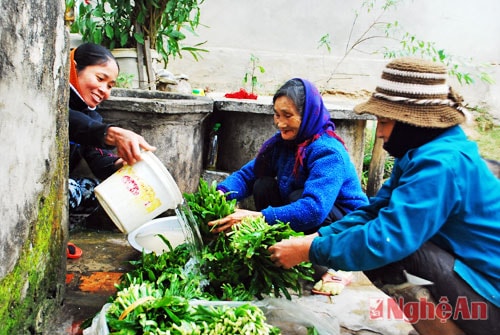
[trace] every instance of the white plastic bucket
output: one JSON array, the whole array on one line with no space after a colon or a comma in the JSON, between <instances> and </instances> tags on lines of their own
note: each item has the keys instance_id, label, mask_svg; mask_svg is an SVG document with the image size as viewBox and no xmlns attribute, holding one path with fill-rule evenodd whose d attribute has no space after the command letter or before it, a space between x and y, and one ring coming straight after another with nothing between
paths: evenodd
<instances>
[{"instance_id":1,"label":"white plastic bucket","mask_svg":"<svg viewBox=\"0 0 500 335\"><path fill-rule=\"evenodd\" d=\"M166 168L152 152L141 152L142 160L132 165L125 165L97 186L94 190L96 197L103 208L115 224L122 232L127 234L169 209L173 209L183 202L182 195L176 183Z\"/></svg>"},{"instance_id":2,"label":"white plastic bucket","mask_svg":"<svg viewBox=\"0 0 500 335\"><path fill-rule=\"evenodd\" d=\"M147 253L154 252L157 254L161 254L165 251L169 251L168 247L162 239L158 236L159 234L169 241L173 249L187 240L183 229L176 216L170 216L155 219L141 226L128 234L128 241L132 247L138 251Z\"/></svg>"}]
</instances>

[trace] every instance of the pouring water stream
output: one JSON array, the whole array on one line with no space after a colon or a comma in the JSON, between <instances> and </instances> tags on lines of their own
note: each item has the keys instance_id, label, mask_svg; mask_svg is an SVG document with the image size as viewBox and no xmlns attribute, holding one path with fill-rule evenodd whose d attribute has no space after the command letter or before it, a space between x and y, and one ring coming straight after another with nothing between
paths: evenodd
<instances>
[{"instance_id":1,"label":"pouring water stream","mask_svg":"<svg viewBox=\"0 0 500 335\"><path fill-rule=\"evenodd\" d=\"M186 240L190 247L192 253L194 257L200 256L203 245L201 234L199 230L198 225L190 208L183 196L182 202L175 207L175 212L178 219L180 225L186 238Z\"/></svg>"}]
</instances>

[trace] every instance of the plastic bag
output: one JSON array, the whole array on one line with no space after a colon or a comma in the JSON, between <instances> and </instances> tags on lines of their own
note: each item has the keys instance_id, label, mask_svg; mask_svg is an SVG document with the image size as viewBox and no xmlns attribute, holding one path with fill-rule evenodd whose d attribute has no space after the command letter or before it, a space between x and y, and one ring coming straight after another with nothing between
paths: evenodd
<instances>
[{"instance_id":1,"label":"plastic bag","mask_svg":"<svg viewBox=\"0 0 500 335\"><path fill-rule=\"evenodd\" d=\"M207 306L222 306L235 307L250 303L260 308L264 313L268 323L279 328L282 335L307 335L307 328L314 327L319 335L340 335L340 327L336 318L322 316L321 318L313 312L307 309L307 307L300 303L281 298L266 298L266 299L255 301L210 301L196 300L189 302L194 306L200 304ZM102 308L100 312L93 318L91 326L83 330L83 335L109 335L110 333L106 319L106 312L112 303L107 303Z\"/></svg>"},{"instance_id":2,"label":"plastic bag","mask_svg":"<svg viewBox=\"0 0 500 335\"><path fill-rule=\"evenodd\" d=\"M94 317L92 321L91 326L83 330L83 335L109 335L110 333L109 329L107 325L106 314L108 309L111 305L111 303L106 303L102 308L100 312L97 313Z\"/></svg>"},{"instance_id":3,"label":"plastic bag","mask_svg":"<svg viewBox=\"0 0 500 335\"><path fill-rule=\"evenodd\" d=\"M254 303L264 311L268 323L279 328L282 335L307 335L307 329L313 326L319 335L340 335L340 325L336 318L325 315L320 316L312 311L306 306L297 301L289 300L281 298L267 298Z\"/></svg>"}]
</instances>

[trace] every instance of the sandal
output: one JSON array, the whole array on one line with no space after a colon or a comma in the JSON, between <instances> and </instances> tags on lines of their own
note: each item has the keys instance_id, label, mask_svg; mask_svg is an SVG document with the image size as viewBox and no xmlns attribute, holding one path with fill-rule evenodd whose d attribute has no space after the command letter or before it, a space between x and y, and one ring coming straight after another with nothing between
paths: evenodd
<instances>
[{"instance_id":1,"label":"sandal","mask_svg":"<svg viewBox=\"0 0 500 335\"><path fill-rule=\"evenodd\" d=\"M345 287L351 282L353 276L351 272L339 271L335 271L330 269L322 276L321 280L316 283L311 291L316 294L324 295L328 296L340 294Z\"/></svg>"},{"instance_id":2,"label":"sandal","mask_svg":"<svg viewBox=\"0 0 500 335\"><path fill-rule=\"evenodd\" d=\"M82 249L81 249L74 244L70 242L68 242L66 251L67 255L67 258L72 259L76 259L81 257L82 255Z\"/></svg>"}]
</instances>

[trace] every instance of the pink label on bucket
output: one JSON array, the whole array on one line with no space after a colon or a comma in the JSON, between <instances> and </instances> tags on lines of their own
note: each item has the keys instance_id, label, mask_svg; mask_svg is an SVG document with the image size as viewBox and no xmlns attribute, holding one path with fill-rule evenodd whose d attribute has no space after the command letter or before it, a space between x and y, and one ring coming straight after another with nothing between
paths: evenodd
<instances>
[{"instance_id":1,"label":"pink label on bucket","mask_svg":"<svg viewBox=\"0 0 500 335\"><path fill-rule=\"evenodd\" d=\"M135 180L129 176L127 175L126 175L122 177L122 181L125 186L127 190L135 196L139 195L139 187Z\"/></svg>"},{"instance_id":2,"label":"pink label on bucket","mask_svg":"<svg viewBox=\"0 0 500 335\"><path fill-rule=\"evenodd\" d=\"M159 198L156 197L156 194L153 188L138 177L130 166L125 166L118 172L123 174L121 181L124 185L127 191L134 196L134 202L141 207L145 209L147 213L150 213L156 209L161 206L161 202Z\"/></svg>"}]
</instances>

